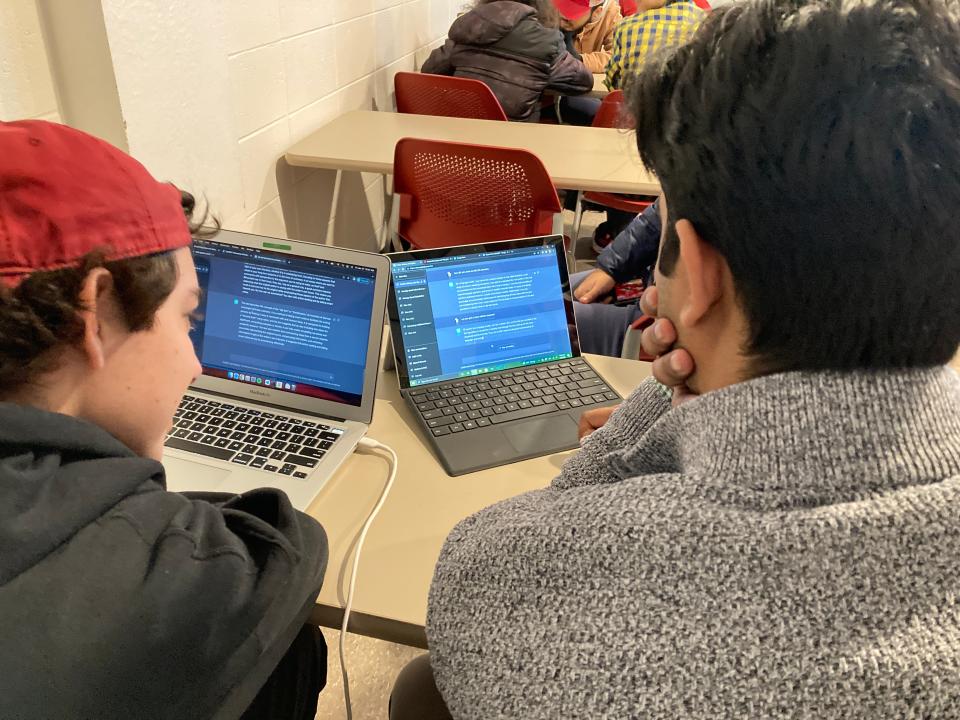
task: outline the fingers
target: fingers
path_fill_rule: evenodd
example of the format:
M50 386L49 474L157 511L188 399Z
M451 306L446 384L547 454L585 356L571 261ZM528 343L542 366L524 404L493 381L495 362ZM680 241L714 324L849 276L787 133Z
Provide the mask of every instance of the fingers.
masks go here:
M578 435L580 440L604 425L612 414L619 406L606 407L585 411L581 416L578 429Z
M696 396L686 385L686 381L693 373L695 367L693 357L686 349L673 347L677 340L676 328L668 318L657 318L655 322L644 330L641 336L641 345L646 353L656 357L652 364L651 371L655 379L673 390L673 404L678 405ZM657 317L659 300L657 287L650 287L641 296L640 306L645 315Z
M587 304L593 302L597 294L596 288L592 286L589 280L585 280L575 291L575 298L582 303Z
M646 353L653 356L658 356L668 352L677 339L677 335L676 330L672 322L666 318L658 318L653 324L643 330L641 337L641 346Z
M667 386L675 389L683 386L694 370L694 362L692 357L686 349L677 349L660 356L653 362L651 370L653 375L658 381Z
M658 313L658 290L656 286L651 286L644 290L641 296L640 303L640 308L644 314L652 317L656 317Z
M615 281L605 271L599 270L595 270L586 277L574 291L574 297L582 303L590 303L594 302L601 296L611 291L615 285Z

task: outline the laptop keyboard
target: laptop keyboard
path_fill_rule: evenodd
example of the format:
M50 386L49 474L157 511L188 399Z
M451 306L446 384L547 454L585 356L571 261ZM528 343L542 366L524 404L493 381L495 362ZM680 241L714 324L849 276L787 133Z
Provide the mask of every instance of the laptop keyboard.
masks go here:
M435 437L469 431L511 421L574 408L584 408L621 399L581 357L546 365L518 368L493 375L454 381L411 390L410 395L417 409Z
M315 467L327 452L342 436L343 429L279 414L246 408L185 394L174 416L174 424L165 441L166 446L270 472L306 479L309 470Z

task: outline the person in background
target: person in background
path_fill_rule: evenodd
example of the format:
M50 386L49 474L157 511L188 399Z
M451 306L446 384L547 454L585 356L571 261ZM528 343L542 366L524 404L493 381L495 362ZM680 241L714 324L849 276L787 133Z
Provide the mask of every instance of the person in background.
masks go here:
M626 17L615 29L611 56L606 66L605 83L609 90L623 89L628 79L642 69L650 59L656 57L662 50L682 45L691 38L707 13L690 0L640 0L636 14Z
M596 269L577 273L570 276L570 285L574 292L574 308L582 352L620 357L626 332L632 323L644 314L636 301L622 306L614 304L612 294L617 284L639 279L648 287L652 284L653 266L656 261L661 231L658 203L656 201L642 213L636 216L618 236L598 256Z
M611 56L614 30L622 18L619 6L616 2L604 2L604 0L553 0L560 15L560 29L566 34L570 35L572 48L578 55L589 71L596 74L603 73Z
M615 29L611 56L606 68L605 84L610 90L623 89L628 79L661 53L687 42L693 35L706 13L691 0L640 0L637 13L624 19ZM630 214L616 209L607 209L607 219L598 225L594 232L593 245L596 252L602 252L624 229L631 220Z
M566 44L571 53L582 61L591 74L603 73L610 56L614 29L621 18L619 7L616 2L606 3L602 0L553 0L560 15L560 28L563 33ZM559 104L560 118L563 123L585 126L591 125L601 102L598 98L565 95L560 97Z
M545 90L572 95L587 93L593 88L593 77L584 64L569 52L560 31L557 11L550 0L479 0L473 9L456 19L450 28L445 44L432 52L421 68L421 72L478 79L486 83L496 95L509 120L536 122L540 117L541 99Z
M303 625L321 587L328 556L325 532L315 520L294 510L283 492L267 488L242 495L167 493L161 458L165 437L184 391L201 370L189 335L200 292L190 249L192 232L209 236L189 194L157 181L136 160L104 142L66 126L40 121L0 122L0 560L0 718L38 720L50 718L312 720L326 675L326 649L319 629Z
M500 502L458 523L441 549L430 592L426 628L430 651L397 679L395 710L410 691L403 680L420 680L420 698L431 694L431 670L449 718L818 718L823 720L955 718L960 702L960 375L946 366L960 346L960 133L960 4L955 0L754 0L716 8L690 43L633 81L639 156L661 181L661 242L654 285L641 303L657 320L642 336L654 372L616 410L584 413L585 438L550 487Z

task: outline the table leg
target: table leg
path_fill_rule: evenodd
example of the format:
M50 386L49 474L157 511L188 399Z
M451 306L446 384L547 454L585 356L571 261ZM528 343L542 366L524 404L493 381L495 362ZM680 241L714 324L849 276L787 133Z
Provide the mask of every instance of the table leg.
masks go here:
M392 191L392 179L388 185L388 176L383 176L384 186L384 213L380 230L378 237L378 247L380 252L389 251L394 250L393 243L397 227L398 215L398 207L394 200L394 195Z
M339 197L343 170L338 169L336 173L331 204L331 215L328 222L328 226L324 244L330 246L335 245L335 236L337 208Z

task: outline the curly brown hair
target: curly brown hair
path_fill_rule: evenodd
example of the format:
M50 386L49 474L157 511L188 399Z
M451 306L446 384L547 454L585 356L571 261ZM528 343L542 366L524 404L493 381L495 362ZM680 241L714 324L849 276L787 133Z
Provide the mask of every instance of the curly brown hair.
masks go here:
M156 312L175 287L178 277L176 262L171 252L106 262L104 250L87 254L75 267L32 273L14 288L0 287L0 398L6 397L55 367L58 355L55 349L78 343L83 336L84 326L77 313L84 308L78 297L87 275L95 268L103 267L111 274L117 299L122 309L125 322L131 332L147 330L153 325ZM197 202L191 194L181 191L181 202L191 233L199 237L213 237L220 229L219 221L212 217L208 228L206 211L197 221L193 219Z

